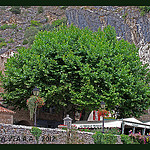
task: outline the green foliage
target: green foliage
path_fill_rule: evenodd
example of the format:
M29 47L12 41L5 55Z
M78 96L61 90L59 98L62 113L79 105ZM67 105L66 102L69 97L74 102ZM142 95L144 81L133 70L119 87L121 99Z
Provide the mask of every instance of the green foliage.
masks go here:
M92 136L94 140L95 145L96 144L115 144L117 141L117 136L116 136L112 134L104 134L100 132L97 132Z
M36 139L38 145L39 140L39 136L40 137L42 133L42 129L41 131L38 127L32 127L32 129L30 131Z
M126 12L122 17L125 19L127 17L128 13Z
M1 30L10 29L16 29L17 25L18 24L7 25L9 24L4 24L4 25L0 27Z
M69 7L67 6L60 6L60 9L64 9L64 10Z
M20 14L21 12L20 6L12 6L10 10L12 13L16 14Z
M64 24L62 25L66 25L67 23L67 19L65 18L61 18L63 19L59 19L55 21L53 21L51 25L49 24L47 24L41 27L40 30L42 30L45 31L43 30L49 31L53 31L56 27L57 29L60 25Z
M54 28L55 26L55 28L63 24L65 25L67 23L67 19L65 18L61 18L63 19L59 19L57 20L52 22L52 27Z
M123 143L124 144L139 144L139 143L136 139L132 140L134 139L128 136L130 135L127 135L121 134L121 140Z
M28 44L28 40L25 39L22 44L24 45Z
M17 28L17 24L12 23L14 24L10 25L11 30L12 29L16 29Z
M149 136L141 135L140 131L139 133L131 134L129 134L130 140L132 140L134 143L139 144L150 144L150 137Z
M21 26L19 29L20 30L22 30Z
M12 38L7 42L10 43L14 43L14 40Z
M33 20L31 20L31 26L35 26L33 27L38 26L41 24L37 21Z
M43 7L41 6L38 7L38 12L39 14L44 12Z
M4 45L4 47L8 45L4 42L0 42L0 47L1 49Z
M0 37L0 42L5 42L5 39Z
M26 9L32 7L30 6L21 6Z
M24 38L28 41L30 47L31 44L32 45L33 42L35 38L35 35L38 33L38 29L32 26L28 28L27 28L24 34Z
M130 140L132 139L127 135L121 134L121 140L123 143L124 144L132 144L134 142Z
M91 130L87 129L77 129L80 131L91 132Z
M150 6L139 6L140 12L141 12L141 16L144 16L147 12L148 14L150 10Z
M118 128L107 128L109 129L104 128L104 133L109 134L120 135L120 129ZM102 134L103 129L101 127L100 129L95 129L91 131L93 132L101 132Z
M63 108L67 112L69 108L71 111L80 110L84 108L87 112L99 108L101 101L105 101L107 110L115 110L117 104L118 106L119 118L134 116L140 116L144 110L148 108L150 103L149 98L149 74L145 64L143 67L138 55L138 49L133 45L123 40L117 41L115 29L109 26L102 32L100 28L96 33L88 29L89 28L80 29L72 25L70 27L62 26L50 32L46 31L38 33L35 37L33 44L30 49L23 49L18 50L19 54L9 59L6 65L6 76L1 78L5 92L3 96L7 103L19 107L26 107L25 100L29 98L31 92L35 85L41 88L40 91L41 96L45 98L47 106L54 105L59 108ZM26 39L37 33L36 28L32 27L33 33L30 27L26 33Z
M2 26L0 26L1 31L2 30L9 29L11 27L9 25L5 24Z

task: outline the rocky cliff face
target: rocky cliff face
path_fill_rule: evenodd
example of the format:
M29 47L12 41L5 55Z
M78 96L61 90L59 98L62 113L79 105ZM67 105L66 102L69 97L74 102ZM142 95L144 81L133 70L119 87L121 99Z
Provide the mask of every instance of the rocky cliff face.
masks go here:
M126 6L122 7L114 6L88 6L84 6L82 7L69 7L66 11L66 15L68 20L68 24L72 23L76 25L80 28L88 27L94 31L96 31L99 27L103 30L104 26L110 25L114 27L117 33L118 38L122 38L130 42L135 44L136 46L140 47L140 43L143 39L144 43L150 42L150 13L148 13L143 16L141 16L140 12L138 7L132 6Z
M139 56L143 63L143 64L148 63L150 64L150 12L145 14L146 15L142 16L138 7L134 6L120 6L122 7L114 6L81 6L83 7L76 6L68 7L66 11L66 16L68 21L68 25L72 23L80 28L89 27L92 31L97 31L99 27L101 30L108 25L114 26L117 34L117 38L120 39L122 38L130 42L130 43L134 43L139 49Z
M9 10L11 10L11 6L0 6L0 27L1 27L5 25L13 25L17 26L13 28L0 29L0 38L6 39L5 40L6 45L2 47L0 47L0 51L5 51L9 49L14 50L21 46L28 47L28 45L23 45L24 35L25 30L31 25L31 20L37 21L41 23L41 25L50 24L54 21L63 17L65 17L65 11L63 8L62 10L60 6L42 6L43 10L43 12L42 13L38 13L38 10L39 6L32 6L28 8L20 7L21 11L21 13L19 14L14 14ZM11 40L12 42L9 41Z

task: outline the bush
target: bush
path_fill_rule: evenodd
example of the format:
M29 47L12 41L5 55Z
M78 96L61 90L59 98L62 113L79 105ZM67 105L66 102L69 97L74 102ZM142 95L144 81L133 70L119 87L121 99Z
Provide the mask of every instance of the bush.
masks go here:
M124 144L139 144L139 143L136 139L132 140L134 139L132 138L128 135L121 134L121 140L123 143Z
M106 129L105 127L104 132L106 134L111 134L120 135L121 133L120 134L120 129L118 128L110 128ZM92 131L95 132L101 132L101 134L103 129L101 127L100 129L96 129Z
M12 38L7 42L10 43L14 43L14 40Z
M7 46L7 44L3 42L0 43L0 48L4 47L2 46Z
M22 44L24 45L28 44L28 40L25 39Z
M117 140L117 136L116 136L112 134L104 134L100 132L97 132L92 136L94 140L95 145L96 144L116 144Z
M10 10L12 13L16 14L20 14L21 12L20 6L12 6Z
M55 27L57 27L63 24L66 25L67 21L67 19L65 18L61 18L63 19L59 19L57 20L52 22L52 26Z
M140 144L150 144L150 137L149 136L141 135L140 131L139 133L133 134L129 134L130 139L135 142L137 143L138 142Z
M39 15L41 13L43 13L43 11L44 11L42 6L41 6L39 8L38 6L38 11Z
M42 30L45 31L43 30L50 31L54 30L54 28L57 28L63 24L64 25L68 24L67 23L67 19L65 18L61 18L63 19L59 19L55 21L53 21L51 25L49 24L47 24L41 27L40 30Z
M11 30L12 29L16 29L17 28L17 24L12 23L14 24L10 25Z
M34 36L38 33L38 29L32 26L28 28L27 28L24 34L24 37L28 39L30 36Z
M0 27L1 30L9 29L11 27L9 25L5 24L4 25Z
M5 39L0 37L0 42L4 42L5 40Z
M64 10L69 6L60 6L60 9L64 9Z
M41 131L38 127L32 127L32 129L30 131L36 139L38 145L39 140L39 136L40 137L42 133L42 129Z
M4 24L4 25L0 27L1 30L10 29L15 29L17 26L17 24L12 23L14 24L10 25Z
M20 30L22 30L21 26L19 29Z
M39 26L40 24L38 21L32 20L31 21L31 26Z
M29 46L32 45L35 38L36 33L37 34L39 30L36 28L32 26L28 28L27 28L24 35L25 38L28 42Z
M28 39L28 43L30 47L32 45L34 40L35 40L35 36L30 36Z
M142 16L149 12L150 10L150 6L139 6L140 11L141 15Z

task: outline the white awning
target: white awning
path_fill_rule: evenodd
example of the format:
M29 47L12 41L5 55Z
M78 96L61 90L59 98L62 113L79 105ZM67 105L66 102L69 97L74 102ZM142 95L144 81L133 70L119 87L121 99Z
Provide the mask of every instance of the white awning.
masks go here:
M121 128L122 124L122 120L124 124L125 125L133 127L136 127L150 129L150 122L146 123L144 123L134 118L127 118L120 120L116 120L109 122L105 122L104 125L105 128L116 127ZM80 124L75 124L77 123L72 124L77 126L77 128L101 128L102 126L102 122L92 123L94 124L90 123L86 122L88 123Z
M145 124L150 125L150 122L145 122Z

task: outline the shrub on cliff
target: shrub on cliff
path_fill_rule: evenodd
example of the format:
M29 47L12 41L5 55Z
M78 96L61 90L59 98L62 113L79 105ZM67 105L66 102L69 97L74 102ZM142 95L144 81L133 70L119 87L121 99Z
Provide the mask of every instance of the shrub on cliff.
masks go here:
M20 6L12 6L10 10L12 13L16 14L20 14L21 12Z
M38 8L38 12L39 14L44 12L44 10L42 6L41 6L39 7Z
M90 111L94 109L98 109L100 107L101 101L105 101L107 109L110 110L116 109L116 105L118 105L117 110L121 118L133 116L137 117L141 115L145 109L147 109L150 103L149 98L150 97L149 93L150 89L148 85L149 81L149 74L145 64L143 67L138 55L138 50L134 45L123 40L117 41L115 29L109 26L105 28L103 33L100 28L96 33L88 29L89 28L80 29L72 25L70 27L62 26L50 32L46 31L38 33L35 37L33 44L30 49L23 49L18 50L19 54L9 59L6 65L5 77L1 75L1 79L5 92L3 96L7 103L19 107L26 107L25 100L29 98L34 87L36 85L41 88L40 91L41 96L45 98L47 105L54 105L57 107L63 108L64 112L70 111L70 116L76 110L80 110L84 108L86 111Z
M31 46L35 38L35 36L38 32L39 31L36 27L32 26L30 27L29 27L25 30L24 37L28 42L30 47L30 44Z

